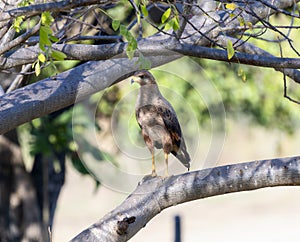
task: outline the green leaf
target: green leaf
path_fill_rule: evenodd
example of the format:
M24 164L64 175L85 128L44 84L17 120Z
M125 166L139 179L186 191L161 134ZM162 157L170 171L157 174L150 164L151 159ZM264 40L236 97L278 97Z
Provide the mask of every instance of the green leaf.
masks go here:
M131 60L134 56L135 51L126 49L126 53L129 59Z
M41 21L42 25L48 26L52 25L51 24L54 20L54 19L51 14L50 12L46 11L42 13L41 16Z
M228 40L227 43L227 52L228 60L229 60L234 56L235 52L234 48L233 47L232 41L230 40Z
M254 29L253 28L253 27L252 23L248 21L247 23L246 23L250 30Z
M50 40L53 42L57 42L60 40L58 38L52 35L49 35Z
M129 43L128 41L128 45L126 49L126 53L129 59L132 59L134 55L135 51L137 48L137 43L136 39L132 38L130 41Z
M173 30L175 31L179 29L179 20L177 16L176 16L174 17L173 18Z
M164 29L164 31L167 31L173 28L174 22L174 21L175 20L171 19L165 24Z
M49 35L52 34L52 31L50 27L48 26L41 26L40 28L40 32L42 30L44 32Z
M120 25L120 21L115 19L112 21L112 27L114 31L117 31L119 29Z
M17 33L20 32L21 28L21 24L23 23L24 17L25 16L19 16L14 20L13 25L14 28Z
M237 18L240 24L240 26L245 26L246 22L245 24L245 21L243 17L239 17Z
M120 34L123 36L127 36L125 35L129 32L126 27L127 26L125 26L121 24L119 28L120 32Z
M148 11L146 5L141 4L141 11L144 17L147 17L148 15Z
M41 52L38 56L38 60L43 63L45 63L46 59L45 55L42 53Z
M126 36L126 40L127 39L129 44L128 46L134 50L137 48L137 42L133 35L129 32L128 31L128 36Z
M151 61L147 58L144 57L142 53L139 53L139 58L137 62L135 63L137 64L141 64L139 65L140 69L147 69L147 70L151 69Z
M60 61L64 60L67 56L62 52L60 51L52 50L51 57L59 61Z
M231 10L235 10L238 6L234 3L230 3L225 5L227 9Z
M241 77L243 82L244 82L248 81L246 79L246 74L244 70L240 67L238 70L238 76Z
M41 50L45 51L45 46L51 46L51 44L52 44L50 40L49 35L52 34L52 29L51 31L50 27L45 26L41 26L40 29L39 33L40 37L39 45Z
M53 67L53 75L55 75L59 73L57 68L52 59L50 62L50 65L49 65L52 69Z
M141 16L139 11L136 15L137 21L138 26L140 26L141 20Z
M247 81L246 73L244 72L242 75L242 81L245 82Z
M121 35L125 37L128 42L127 48L126 49L126 53L129 59L132 59L134 55L135 51L137 48L137 42L134 36L127 30L126 26L125 26L121 24L119 28L120 32Z
M35 68L35 72L36 76L39 76L41 71L39 60L37 63L36 61Z
M34 3L34 0L25 0L21 1L18 5L20 7L24 7L29 6L29 5Z
M171 8L168 8L164 13L161 18L161 22L163 23L167 22L166 21L169 17L171 13Z

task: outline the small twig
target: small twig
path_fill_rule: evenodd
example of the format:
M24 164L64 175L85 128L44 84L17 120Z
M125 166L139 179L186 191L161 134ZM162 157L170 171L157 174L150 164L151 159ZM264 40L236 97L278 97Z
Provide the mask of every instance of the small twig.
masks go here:
M258 19L262 24L266 26L266 28L270 29L278 33L285 38L288 42L290 46L299 57L300 55L300 54L296 49L292 43L292 40L285 34L276 28L268 21L266 21L258 16L258 15L251 10L251 13L248 14L251 14L252 12L252 15Z
M187 3L184 2L183 10L182 15L183 16L185 16L185 18L182 17L180 20L179 27L178 32L177 30L176 35L177 39L180 39L183 33L187 23L188 14L190 14L193 5L191 4L192 2L192 0L188 0L186 1Z
M7 90L6 93L8 93L18 88L22 82L24 77L23 73L16 76L16 77L11 84ZM30 69L32 65L30 64L28 64L22 67L22 71L20 72L25 73Z
M286 75L284 67L282 70L284 83L284 98L287 98L288 100L298 104L300 104L300 102L292 98L288 95L287 84L287 82ZM279 43L280 55L282 59L283 57L283 52L282 47L280 41Z
M285 15L290 16L294 18L300 18L300 16L296 14L292 13L289 12L283 9L280 9L275 6L271 4L266 1L262 0L259 0L259 2L260 2L264 5L275 11L277 13L281 13ZM295 4L296 6L296 3Z
M11 49L24 42L31 36L38 32L40 28L40 22L31 29L13 40L1 46L0 55Z
M74 22L80 23L78 24L82 25L80 26L85 25L94 29L101 30L100 28L88 23L83 21L79 19L76 19L72 17L68 16L62 16L62 18L67 19L73 21L72 25Z
M288 99L288 100L297 104L300 104L300 101L297 100L293 98L288 95L287 86L286 74L283 72L284 88L284 98Z
M134 8L137 20L139 19L140 20L140 11L137 5L136 4L133 0L129 0L129 1L133 8ZM138 23L139 34L139 38L142 38L143 30L142 24L141 21L140 21L136 21L140 23Z
M10 27L10 29L9 27L5 33L4 32L2 39L1 37L0 50L0 55L1 53L1 49L4 47L2 46L8 45L6 44L13 40L15 33L16 32L14 28Z
M5 35L11 26L11 21L8 21L6 25L4 27L0 28L0 39L3 44L4 42L2 39Z

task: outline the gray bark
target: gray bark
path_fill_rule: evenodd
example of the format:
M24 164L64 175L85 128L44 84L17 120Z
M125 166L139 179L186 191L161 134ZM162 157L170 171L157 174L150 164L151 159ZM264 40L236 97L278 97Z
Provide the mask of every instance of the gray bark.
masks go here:
M165 209L175 205L195 200L229 193L253 190L267 187L284 186L293 186L300 185L300 157L290 157L267 160L263 160L217 167L187 173L166 178L158 177L145 177L137 187L127 198L124 202L115 209L71 240L71 242L83 241L88 242L97 241L116 242L127 241L150 221L155 216Z
M123 58L116 60L111 60L100 62L89 62L73 69L62 73L58 75L24 87L2 96L0 102L0 135L24 123L68 106L85 98L94 93L102 90L110 86L126 77L126 73L132 73L139 68L135 63L137 59L128 60L127 58ZM159 57L151 58L153 67L161 65L180 57L180 54L167 57Z

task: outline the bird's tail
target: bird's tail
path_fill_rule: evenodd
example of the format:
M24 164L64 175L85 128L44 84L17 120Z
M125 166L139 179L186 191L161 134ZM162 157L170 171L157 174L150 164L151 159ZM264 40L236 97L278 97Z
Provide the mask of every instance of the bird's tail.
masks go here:
M181 146L177 152L178 153L174 154L179 161L187 168L188 168L188 172L190 169L190 160L191 160L186 148L186 146L184 141L182 138Z

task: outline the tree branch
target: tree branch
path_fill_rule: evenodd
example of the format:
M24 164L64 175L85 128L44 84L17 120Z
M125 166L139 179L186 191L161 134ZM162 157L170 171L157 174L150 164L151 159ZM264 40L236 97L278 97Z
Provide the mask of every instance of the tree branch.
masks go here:
M254 52L245 47L250 45L249 43L245 43L237 49L244 52L236 52L234 57L230 60L228 60L227 52L228 51L201 46L186 44L181 44L162 38L159 40L144 40L140 42L138 50L135 54L137 57L140 50L145 56L161 56L170 55L173 51L184 55L221 61L238 63L262 67L281 68L291 68L300 69L300 58L286 58L276 57L265 51L256 47L256 50L261 50ZM116 44L99 45L61 44L56 44L52 46L53 49L62 51L67 55L69 60L79 60L83 61L92 60L104 60L112 58L126 58L126 51L127 43L118 43ZM37 58L39 47L29 47L27 48L19 49L8 57L2 59L2 65L0 65L0 69L5 69L14 67L21 64L29 64ZM19 56L23 56L21 60ZM249 51L251 53L244 53Z
M137 58L130 60L126 58L122 58L115 60L110 60L95 62L89 62L62 73L54 77L51 77L1 96L0 103L0 135L26 122L61 109L81 100L96 92L100 91L122 80L135 71L140 67L136 64ZM157 57L149 58L153 67L161 65L169 62L182 56L173 54L169 56Z
M71 240L71 242L84 241L112 241L116 242L127 241L141 229L155 216L163 210L169 207L179 204L195 200L229 193L253 190L261 188L279 186L291 186L300 185L300 157L290 157L267 160L263 160L223 166L201 170L169 177L165 179L161 177L151 178L144 179L138 186L135 191L126 198L124 202L115 209Z
M89 5L96 4L105 4L110 3L113 1L105 0L69 0L65 1L55 2L46 3L31 5L24 7L16 8L1 12L0 21L0 22L9 20L13 17L14 18L20 16L24 16L28 17L33 16L40 14L45 11L57 12L59 11L71 9L76 7Z
M295 82L300 83L300 73L297 69L300 67L296 67L292 65L296 63L295 62L299 63L300 59L298 58L281 58L273 56L273 55L266 51L252 44L239 39L231 38L233 37L220 36L219 38L218 36L218 41L221 45L225 47L229 41L227 40L231 40L235 47L236 46L236 50L245 53L253 54L255 57L256 55L255 60L250 60L248 64L253 63L252 65L260 66L271 65L277 71L281 72L289 77L295 81ZM261 61L265 63L266 64L261 63ZM274 61L278 63L275 64ZM242 63L244 62L239 62Z
M40 23L39 23L33 27L26 32L13 40L7 43L6 42L2 42L5 44L1 45L0 46L0 55L1 55L7 51L18 45L22 43L26 40L31 36L38 32L40 28Z

